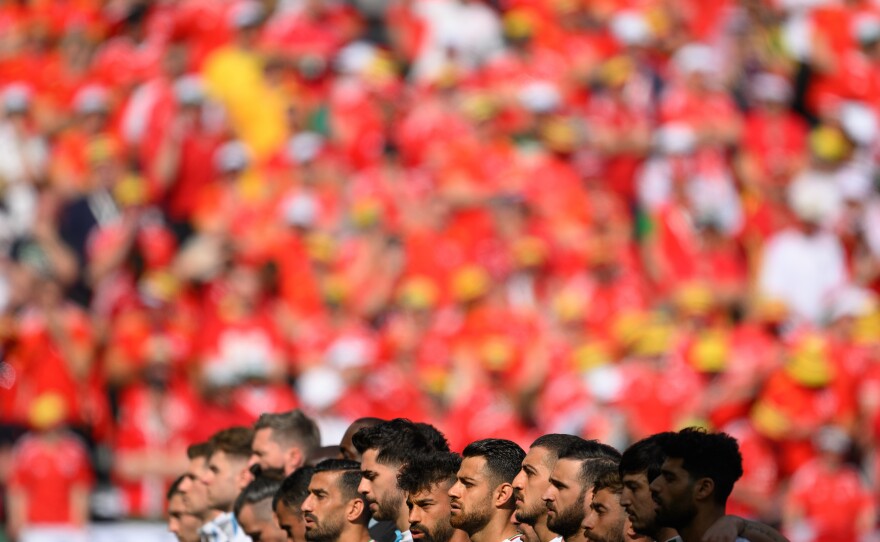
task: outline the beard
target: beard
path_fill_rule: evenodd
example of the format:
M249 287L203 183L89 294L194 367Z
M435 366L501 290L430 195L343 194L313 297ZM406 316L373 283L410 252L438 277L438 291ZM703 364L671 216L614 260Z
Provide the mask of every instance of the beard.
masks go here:
M486 502L486 506L480 507L480 509L471 511L463 509L459 510L459 514L450 516L450 523L453 528L459 529L464 531L470 535L483 529L490 521L492 517L491 508L491 502Z
M534 526L546 511L546 507L542 501L536 505L534 504L530 506L523 500L522 509L515 512L516 520L524 524Z
M583 494L573 505L563 510L557 512L555 516L548 516L547 525L550 530L554 533L565 538L571 537L579 532L584 519L585 512L584 509L585 497Z
M691 503L682 504L679 500L679 502L673 502L668 505L661 504L658 508L654 522L655 526L661 525L671 527L678 529L686 525L694 518L697 513L696 507Z
M454 534L454 529L450 523L441 520L432 530L423 524L417 523L410 526L411 531L415 530L423 533L423 542L449 542Z
M588 531L584 533L586 538L591 542L626 542L626 539L624 531L625 527L625 523L621 522L620 526L610 531L604 536L600 536Z
M404 499L403 495L399 492L386 496L387 497L374 502L377 504L377 509L372 515L373 519L384 521L395 521L400 513L401 506L403 505Z
M311 529L306 525L305 538L308 542L332 542L338 539L342 532L343 528L343 518L337 518L337 521L333 521L319 522L317 518L311 514L306 514L305 517L315 522Z

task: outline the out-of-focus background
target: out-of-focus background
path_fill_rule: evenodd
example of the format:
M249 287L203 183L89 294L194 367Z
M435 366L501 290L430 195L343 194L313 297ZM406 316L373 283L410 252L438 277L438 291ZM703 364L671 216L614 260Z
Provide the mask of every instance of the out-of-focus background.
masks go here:
M300 407L320 421L325 444L336 444L349 421L360 416L403 417L435 423L458 449L477 437L504 436L525 445L542 432L570 432L621 446L652 433L697 424L728 431L740 440L747 470L729 511L785 526L792 539L809 540L815 532L839 532L846 542L873 531L880 477L880 186L878 180L880 89L880 4L871 1L757 0L6 0L0 11L0 485L45 509L42 521L71 522L69 498L86 503L96 526L162 518L166 485L185 468L184 447L232 424L250 424L260 413ZM46 471L44 458L65 453L65 468ZM74 483L91 488L88 496L64 492Z

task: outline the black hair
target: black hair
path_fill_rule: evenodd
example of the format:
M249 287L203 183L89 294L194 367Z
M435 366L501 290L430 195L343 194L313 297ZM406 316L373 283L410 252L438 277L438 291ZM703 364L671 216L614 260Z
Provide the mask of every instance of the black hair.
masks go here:
M560 434L555 433L551 434L546 434L539 437L531 444L530 448L534 448L539 447L547 450L551 452L555 460L567 448L576 442L584 440L579 437L568 434Z
M238 496L235 501L233 509L236 517L238 517L243 507L247 504L253 504L261 502L268 499L273 499L281 485L280 481L271 478L259 477L250 482Z
M608 489L613 493L620 495L623 489L621 478L617 464L612 461L604 460L596 461L597 464L593 466L594 478L593 489L594 493L604 489Z
M361 428L352 436L352 443L360 454L372 449L378 450L376 461L383 464L398 466L404 465L413 457L420 454L438 451L449 451L448 444L444 436L432 426L421 423L417 424L407 419L398 418L389 421L385 421L374 426Z
M209 442L201 442L189 445L186 452L188 459L205 458L207 459L210 455L211 451L211 446Z
M278 504L282 503L287 507L297 511L308 496L308 487L312 476L315 471L315 467L307 466L302 466L294 471L282 481L279 488L273 498L273 509L277 508Z
M343 495L346 499L363 498L358 491L358 487L361 481L360 463L354 461L342 459L327 459L318 463L314 468L314 473L327 472L337 472L341 473L337 484Z
M433 486L445 482L454 482L462 460L461 456L453 452L435 452L430 454L416 456L406 465L400 471L397 478L399 487L402 491L412 494L427 490Z
M717 505L725 505L735 483L743 474L742 459L736 439L725 433L709 433L700 428L688 427L663 440L661 446L667 458L682 459L682 467L692 479L709 478L715 483L713 497Z
M620 452L611 446L600 442L597 440L587 440L579 438L563 449L558 455L558 459L574 459L578 460L595 459L607 459L615 461L619 461L621 457Z
M485 458L487 468L492 477L499 483L511 483L520 470L526 454L520 446L510 440L502 439L483 439L471 443L463 451L462 458L479 457Z
M673 432L664 432L649 436L629 446L622 455L619 466L619 473L621 477L627 474L636 474L642 472L646 472L649 484L660 474L660 469L665 458L662 448L662 442Z
M180 486L182 482L185 478L185 475L181 475L174 480L170 486L166 493L166 500L170 500L175 494L183 494L180 490Z

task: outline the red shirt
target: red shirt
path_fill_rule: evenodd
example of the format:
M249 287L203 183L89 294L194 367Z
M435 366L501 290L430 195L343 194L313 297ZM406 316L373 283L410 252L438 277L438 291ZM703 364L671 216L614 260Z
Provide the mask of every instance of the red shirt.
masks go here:
M28 524L71 524L74 519L71 513L71 492L75 487L89 488L93 480L93 475L86 448L79 438L71 433L60 433L57 441L52 441L45 437L35 434L26 435L15 446L11 463L12 469L8 483L11 489L24 491L28 504L26 514Z
M856 518L872 505L872 498L859 473L855 468L845 465L832 469L817 459L805 464L792 476L787 499L795 504L804 511L805 518L815 532L815 540L826 542L850 542L860 539L856 530Z

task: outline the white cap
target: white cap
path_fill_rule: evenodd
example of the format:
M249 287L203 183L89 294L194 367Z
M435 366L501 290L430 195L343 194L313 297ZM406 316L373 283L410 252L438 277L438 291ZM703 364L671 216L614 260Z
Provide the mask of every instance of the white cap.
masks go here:
M299 397L305 407L317 410L323 410L335 404L345 391L345 384L340 374L331 368L320 366L316 366L305 371L298 377L296 386Z
M177 79L174 84L175 97L180 104L189 105L199 104L204 101L205 95L205 88L201 77L197 75L184 75Z
M683 123L669 123L662 126L655 131L653 139L654 147L661 153L667 155L686 155L692 153L696 146L696 134L692 127Z
M651 29L645 17L639 12L632 10L622 10L614 15L610 22L610 29L613 36L620 44L627 46L638 46L645 45L651 39L652 35Z
M229 14L229 23L232 28L239 29L255 26L262 22L265 14L261 3L254 0L244 0L234 7Z
M288 159L299 164L310 162L316 158L323 148L325 141L323 136L314 132L305 131L297 134L289 139L286 148Z
M73 101L74 110L78 113L83 115L108 112L109 106L109 97L107 89L100 85L93 84L85 86L75 94Z
M861 43L871 43L880 40L880 18L873 14L865 13L857 16L852 24L852 34L855 39Z
M785 77L771 73L763 73L753 77L751 87L754 98L761 101L776 103L788 103L791 99L793 90L791 84Z
M807 171L797 176L792 182L788 190L788 199L789 205L798 217L807 222L825 224L832 222L839 216L842 209L842 200L840 192L833 179L811 171Z
M8 113L22 113L29 109L32 97L32 91L30 87L23 83L13 83L6 86L3 90L2 95L2 99L4 110Z
M520 91L518 95L518 99L522 106L528 110L537 113L548 113L557 109L561 103L561 96L559 91L555 85L546 81L535 81L524 86Z
M284 221L289 225L306 228L310 228L315 224L318 214L318 204L314 196L304 193L298 193L286 199L282 206L282 212Z
M835 177L840 194L843 200L849 202L862 202L867 201L873 191L872 180L869 173L863 168L851 164L835 173Z
M675 65L683 74L702 73L708 74L714 72L717 67L718 59L713 49L705 45L697 43L691 43L680 48L673 58Z
M846 101L839 106L838 114L841 125L847 136L854 142L862 146L869 146L873 144L877 137L878 131L878 121L877 116L873 109L864 103L855 101Z
M830 315L833 322L846 317L860 317L871 313L877 307L877 298L875 294L869 290L855 286L846 286L833 294L830 305L831 305Z
M353 75L358 75L364 73L374 61L378 54L378 50L376 46L362 41L358 41L345 46L339 52L336 57L334 62L336 71L342 74Z
M216 169L220 172L224 173L236 171L241 171L247 168L250 161L248 149L241 141L231 141L224 144L215 151L214 158L214 164Z
M845 430L838 426L825 426L820 429L813 438L813 443L817 450L841 455L848 451L851 444L851 439Z

